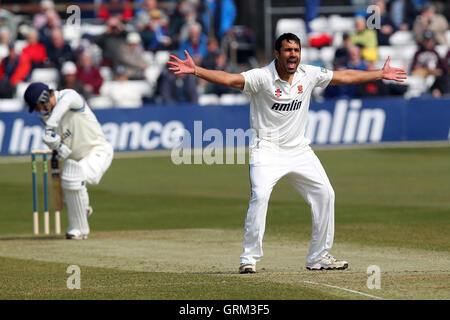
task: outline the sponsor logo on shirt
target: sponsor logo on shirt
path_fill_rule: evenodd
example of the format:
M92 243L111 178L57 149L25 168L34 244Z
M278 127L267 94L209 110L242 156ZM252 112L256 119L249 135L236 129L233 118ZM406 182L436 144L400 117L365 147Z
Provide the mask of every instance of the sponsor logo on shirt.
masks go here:
M294 100L290 103L284 103L286 104L280 103L274 103L271 108L272 110L281 111L294 111L300 109L302 101L296 100Z
M68 138L72 135L71 131L69 129L65 129L67 130L62 134L62 141L63 141Z
M321 67L321 72L323 73L327 73L327 69L323 67Z

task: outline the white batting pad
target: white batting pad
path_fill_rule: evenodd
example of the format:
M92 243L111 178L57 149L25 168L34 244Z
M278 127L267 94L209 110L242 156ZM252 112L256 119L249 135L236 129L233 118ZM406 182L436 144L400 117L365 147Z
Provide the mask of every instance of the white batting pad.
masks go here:
M79 190L74 190L64 189L64 199L66 204L68 220L68 224L67 233L73 234L75 230L79 230L83 235L88 235L90 231L86 213L89 203L89 199L86 187Z
M85 188L86 180L85 174L83 169L78 162L71 159L67 159L64 163L62 169L61 180L61 184L63 189L72 190L80 190L83 188Z
M77 229L84 235L89 234L89 227L87 219L86 211L89 205L89 198L86 186L86 180L84 171L77 161L68 158L63 165L61 177L61 183L63 190L64 200L66 205L68 218L68 226L67 233L75 234Z

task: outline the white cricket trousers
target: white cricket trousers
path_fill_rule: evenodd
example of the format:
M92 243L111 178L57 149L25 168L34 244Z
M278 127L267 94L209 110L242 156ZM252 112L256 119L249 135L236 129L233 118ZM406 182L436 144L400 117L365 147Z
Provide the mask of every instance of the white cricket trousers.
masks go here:
M93 150L85 157L79 161L69 159L64 162L62 170L62 183L64 199L66 205L68 218L68 224L67 233L74 234L78 232L84 235L88 235L90 231L89 224L87 218L86 211L89 205L89 198L86 183L95 185L99 183L104 174L111 164L114 152L112 146L106 145L100 150Z
M240 264L256 264L263 255L262 243L265 230L266 217L269 199L274 186L285 175L289 181L310 206L312 218L312 238L306 261L307 265L315 263L325 256L333 245L334 233L334 203L335 197L333 189L322 165L310 146L291 148L281 148L264 140L259 140L254 148L250 148L250 167L251 197L245 221L243 248L243 252L240 257Z

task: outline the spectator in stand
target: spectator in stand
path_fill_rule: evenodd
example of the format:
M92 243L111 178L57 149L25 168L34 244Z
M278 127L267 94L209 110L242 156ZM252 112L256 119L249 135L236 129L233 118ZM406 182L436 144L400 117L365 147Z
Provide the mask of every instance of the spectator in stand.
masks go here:
M228 31L233 26L236 16L236 7L233 0L204 0L203 3L205 9L202 15L202 21L204 28L204 33L211 37L213 36L220 40Z
M321 1L322 0L307 0L305 1L306 13L306 30L308 34L312 32L310 25L310 22L316 18L319 14L319 9Z
M102 1L99 8L97 17L101 19L107 20L113 16L120 16L123 21L128 21L132 19L134 14L132 5L132 1L128 0L108 0L106 1Z
M426 3L422 8L421 13L416 19L413 26L413 32L415 40L419 44L423 42L424 38L424 34L427 30L432 32L438 44L448 46L448 44L445 33L449 30L449 24L444 16L435 12L435 7L430 3Z
M207 53L207 39L206 35L202 33L201 23L195 22L189 25L189 34L187 39L180 44L179 53L180 56L184 56L186 50L190 54L197 65L201 65L203 59ZM182 89L179 95L179 102L198 103L198 92L197 88L198 82L198 78L193 75L183 75L177 79L183 84L179 86ZM174 78L170 75L168 75L168 79L169 83L165 83L165 85L176 85Z
M119 48L126 43L126 36L127 34L121 21L118 17L114 16L107 20L106 27L106 32L98 37L95 42L102 50L102 65L112 67L117 64L118 58L118 52L117 48Z
M201 64L201 60L206 56L207 52L207 39L206 35L202 33L202 26L198 23L192 23L189 28L189 34L188 39L181 43L179 49L179 56L183 56L186 49L192 57L195 63L199 65Z
M138 33L132 32L127 35L126 42L127 40L127 45L123 45L117 49L119 52L117 62L117 64L121 66L125 69L125 73L128 79L133 80L141 80L145 79L145 70L148 66L143 56L143 52L141 44L141 39Z
M395 31L395 27L393 22L392 21L390 16L386 10L386 4L385 0L377 0L376 2L375 0L375 5L379 8L380 18L380 28L376 29L377 35L378 45L381 46L386 46L390 45L389 41L390 37Z
M419 50L415 53L412 64L412 75L425 78L431 75L435 77L435 81L430 89L434 97L440 97L445 88L448 76L446 67L443 59L439 55L439 54L435 49L435 39L433 33L427 30L424 34L424 40Z
M219 47L218 40L214 37L209 37L207 44L207 52L206 56L202 59L201 66L202 67L213 70L216 70L217 66L217 59L222 53ZM198 83L201 89L205 93L211 93L210 89L213 84L208 82L203 79L198 79Z
M424 78L429 75L438 76L442 75L444 68L442 60L439 55L439 54L435 49L435 39L433 33L430 31L426 31L424 34L424 39L419 49L415 54L413 58L411 75L415 76L419 76Z
M11 43L11 38L10 34L9 29L5 27L1 27L0 30L0 61L7 56L8 56L9 52L9 48L8 48L10 41Z
M142 6L142 7L138 9L134 19L134 23L137 31L138 31L143 43L144 49L150 50L159 46L158 36L165 35L167 25L165 25L168 21L167 17L163 11L158 8L158 0L144 0ZM154 19L155 20L160 20L155 23Z
M380 97L389 95L389 87L381 80L375 80L377 81L373 81L365 83L357 84L356 87L356 91L355 96L358 97ZM376 69L374 63L369 63L367 66L366 70L371 71L375 71Z
M58 90L68 89L72 89L76 91L86 98L88 96L86 96L84 91L83 84L77 80L77 68L74 62L70 61L66 61L62 66L60 80L58 84Z
M378 46L377 35L375 30L366 28L366 20L363 16L358 16L355 21L356 33L351 35L351 40L352 44L357 45L361 47L361 54L364 59L370 62L376 62L378 59Z
M159 50L168 50L171 48L172 42L171 38L167 36L168 23L168 19L166 15L162 11L158 9L154 9L150 11L149 18L148 22L144 23L142 19L141 22L142 24L138 25L139 34L142 38L144 47L148 50L154 51Z
M45 26L46 24L47 26L48 18L48 12L53 11L55 10L55 6L53 1L51 0L41 0L40 5L40 12L36 13L33 17L33 27L39 30ZM57 25L61 25L61 20L59 16L57 16L54 18L60 21L56 21Z
M44 67L44 63L47 58L47 52L46 48L43 44L39 42L39 32L35 29L30 29L27 35L27 44L22 50L22 54L28 55L30 59L32 65L32 69L36 68L40 68Z
M19 19L12 13L0 7L0 27L8 28L10 36L11 40L12 40L16 39L18 26L16 21Z
M187 15L188 11L193 10L191 4L186 1L180 1L177 5L175 10L170 15L169 25L168 36L172 39L174 46L178 46L180 41L180 36L181 30L185 22L185 16Z
M415 18L417 14L417 11L412 0L393 0L388 3L388 10L390 14L393 23L396 30L406 31L411 30Z
M53 29L57 28L60 29L61 27L61 20L58 14L55 10L49 10L46 12L47 16L47 22L43 27L38 30L39 32L39 36L41 43L42 43L47 46L50 44L52 36Z
M103 83L103 78L98 67L94 65L91 55L88 51L84 50L80 55L78 62L78 65L76 75L78 81L83 84L83 90L86 97L89 97L100 94L100 89Z
M349 51L352 46L351 39L349 34L345 33L343 36L343 43L342 47L337 48L335 52L335 56L334 60L333 65L334 70L339 70L344 69L348 62L350 58Z
M441 78L439 78L431 89L434 97L440 97L443 95L447 96L450 95L450 48L445 58L444 59L443 63L445 68L445 72L443 74Z
M347 84L349 85L333 86L327 86L324 92L324 97L329 98L346 97L351 98L355 97L357 93L357 84ZM346 69L367 70L367 66L361 55L361 50L359 46L353 45L348 48L349 60L343 68Z
M212 69L213 70L219 70L224 71L230 73L238 73L239 71L232 68L232 65L228 64L227 61L227 57L223 52L219 52L219 54L215 56L214 65ZM236 89L207 82L207 87L206 85L204 93L211 93L215 94L219 96L223 94L232 93L234 93L238 92Z
M103 86L101 90L102 95L109 97L112 101L115 107L124 108L137 108L142 106L142 94L136 90L133 86L129 81L124 67L119 65L115 69L115 80L110 83L106 86Z
M164 10L159 8L158 7L158 1L156 0L145 0L143 3L142 7L138 10L134 19L135 26L138 28L139 25L144 25L149 24L152 18L152 13L159 11L159 13L162 17L167 18L167 16Z
M69 61L75 61L75 56L69 44L65 42L62 32L61 28L54 28L51 33L51 38L50 42L47 46L47 53L48 57L47 66L50 67L56 68L60 70L64 62Z
M179 45L189 38L190 27L194 24L200 24L201 26L201 17L198 13L197 8L194 2L190 1L182 1L185 5L183 11L183 22L179 31L178 41Z
M349 48L349 60L344 68L348 69L363 70L367 70L367 66L362 56L361 50L359 46L354 45Z
M215 69L216 63L216 58L222 53L220 49L218 40L214 37L209 37L207 43L207 53L203 59L201 65L203 67L207 69Z
M14 47L14 43L11 42L8 46L9 50L8 56L3 59L0 63L0 98L11 98L14 96L16 89L18 83L26 80L29 75L31 71L31 63L29 57L22 54L18 55Z

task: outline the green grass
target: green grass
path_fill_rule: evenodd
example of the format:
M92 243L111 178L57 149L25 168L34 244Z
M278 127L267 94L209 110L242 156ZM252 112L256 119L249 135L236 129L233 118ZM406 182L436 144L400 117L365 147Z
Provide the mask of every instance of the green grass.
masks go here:
M410 148L327 150L316 151L336 192L336 222L335 243L346 243L377 248L391 247L424 250L447 253L450 236L448 229L450 221L450 147ZM89 187L90 199L95 211L90 223L92 232L101 231L191 229L242 230L250 194L248 165L173 165L169 157L116 158L100 185ZM0 292L9 292L0 298L17 299L40 298L85 299L93 298L136 299L267 299L301 299L307 297L311 299L338 299L339 296L312 288L303 288L287 283L265 282L260 279L233 278L223 275L193 274L188 275L167 273L141 272L86 267L84 276L90 280L89 288L77 293L57 288L65 286L66 275L60 272L62 265L55 263L35 261L20 273L25 264L19 259L0 257ZM32 228L31 177L30 163L0 163L0 193L1 213L0 236L31 235ZM311 229L310 209L287 181L283 178L273 191L268 210L266 235L289 241L309 241ZM29 282L37 284L34 290L29 291ZM252 295L242 297L242 289ZM127 288L126 283L137 284Z
M362 242L368 245L383 245L440 250L447 250L450 238L444 227L450 222L450 164L450 147L438 148L417 148L317 151L335 190L336 196L336 241ZM235 229L242 228L250 194L247 165L173 165L169 157L115 159L100 185L89 188L91 201L96 215L92 222L92 229L101 231L124 230L151 230L185 228L206 228ZM0 164L0 200L2 204L0 235L23 234L31 232L31 176L28 163ZM267 233L281 234L286 237L308 239L310 235L311 221L309 207L286 180L282 179L275 188L270 201L267 222Z
M182 274L159 272L143 272L125 271L91 267L83 267L80 285L82 290L68 290L65 284L69 275L60 271L67 268L66 264L50 263L35 261L31 264L25 264L20 260L0 257L0 273L2 277L0 284L0 299L91 299L96 296L106 299L122 299L189 300L210 299L219 300L224 299L229 300L242 299L242 292L246 292L246 299L253 300L262 300L267 299L268 295L283 297L287 299L302 299L306 295L312 299L340 299L336 295L309 288L303 288L299 291L299 287L293 284L280 284L255 280L247 278L233 278L226 276L202 274ZM11 293L11 288L15 289Z

